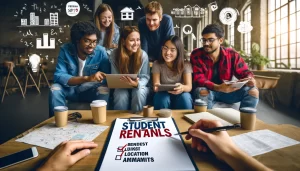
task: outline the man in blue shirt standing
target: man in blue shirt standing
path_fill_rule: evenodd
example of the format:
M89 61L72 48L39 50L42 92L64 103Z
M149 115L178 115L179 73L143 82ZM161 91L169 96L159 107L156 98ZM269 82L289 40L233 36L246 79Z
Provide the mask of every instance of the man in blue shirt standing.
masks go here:
M141 37L141 48L147 53L149 57L149 61L152 61L157 60L160 54L161 48L163 43L165 39L172 35L175 35L175 33L171 16L170 16L166 14L162 14L163 10L161 4L156 1L151 1L145 8L145 14L146 16L139 19L138 25Z
M109 95L109 90L106 85L105 77L105 73L110 73L110 64L105 49L101 46L97 45L100 37L100 33L97 27L91 22L77 22L72 27L70 36L72 41L61 46L61 47L57 61L56 69L54 75L54 83L51 87L51 90L49 94L49 114L50 118L54 114L53 109L57 106L66 106L66 100L90 102L93 100L104 100L108 101Z

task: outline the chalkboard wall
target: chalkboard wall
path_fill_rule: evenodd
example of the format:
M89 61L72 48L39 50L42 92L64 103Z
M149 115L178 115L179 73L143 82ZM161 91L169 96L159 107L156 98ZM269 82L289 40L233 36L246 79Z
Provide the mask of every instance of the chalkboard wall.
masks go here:
M64 43L69 41L70 27L77 21L81 21L92 20L93 12L93 0L76 0L80 6L80 12L76 17L71 17L66 14L66 6L67 0L42 0L44 1L36 0L10 0L8 1L1 1L0 12L0 63L6 60L12 60L17 57L23 56L27 56L34 53L38 54L45 60L54 64L60 47ZM37 39L41 39L43 45L44 40L44 34L48 35L48 39L55 38L55 43L54 48L52 47L48 49L39 49L37 46ZM54 26L50 26L50 13L58 14L57 20L58 24ZM27 26L21 25L21 20L23 20L27 18ZM35 25L31 25L34 18ZM50 45L50 40L48 40L48 44Z

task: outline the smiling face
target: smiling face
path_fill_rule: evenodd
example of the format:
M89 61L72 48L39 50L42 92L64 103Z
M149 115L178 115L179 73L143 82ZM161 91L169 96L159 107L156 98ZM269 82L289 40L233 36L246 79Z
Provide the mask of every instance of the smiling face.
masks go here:
M157 13L152 14L148 13L147 15L146 13L146 23L150 31L155 31L160 26L160 22L162 18L161 19Z
M140 34L138 32L134 31L135 32L130 33L125 40L125 47L130 54L137 52L138 48L139 50L140 44Z
M113 14L108 10L104 11L104 12L100 14L99 19L100 17L100 23L102 27L107 28L109 27L112 22L113 18Z
M163 45L162 50L162 54L163 58L166 63L172 64L175 59L176 59L177 55L177 49L175 45L170 41L172 40L169 40Z
M80 39L80 40L77 45L78 53L80 55L86 55L84 56L92 54L97 44L97 36L96 34L92 34L90 35L86 35Z
M202 35L202 42L204 50L206 53L211 54L215 52L219 47L220 49L220 46L223 42L223 38L218 38L215 33L210 33Z

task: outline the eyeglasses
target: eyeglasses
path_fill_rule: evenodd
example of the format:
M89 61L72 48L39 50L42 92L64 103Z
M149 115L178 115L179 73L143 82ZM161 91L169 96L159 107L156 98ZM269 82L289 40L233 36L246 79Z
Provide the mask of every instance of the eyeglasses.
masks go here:
M84 41L85 45L90 46L88 45L96 46L98 42L98 40L92 41L88 39L84 39Z
M200 40L202 44L207 44L205 43L211 44L216 40L219 38L211 38L207 39L201 38Z
M166 46L162 46L162 51L167 52L169 49L171 53L175 53L176 51L176 49L174 48L169 48Z

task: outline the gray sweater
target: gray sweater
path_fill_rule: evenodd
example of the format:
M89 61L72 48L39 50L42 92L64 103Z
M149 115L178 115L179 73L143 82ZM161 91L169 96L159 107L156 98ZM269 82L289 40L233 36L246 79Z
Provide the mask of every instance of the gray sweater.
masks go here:
M147 86L148 83L150 79L150 70L148 56L146 52L142 50L142 64L140 69L138 73L139 82L138 83L138 88ZM120 74L119 70L116 66L116 55L117 49L115 49L111 54L109 58L111 65L111 74ZM130 74L132 74L131 72Z

